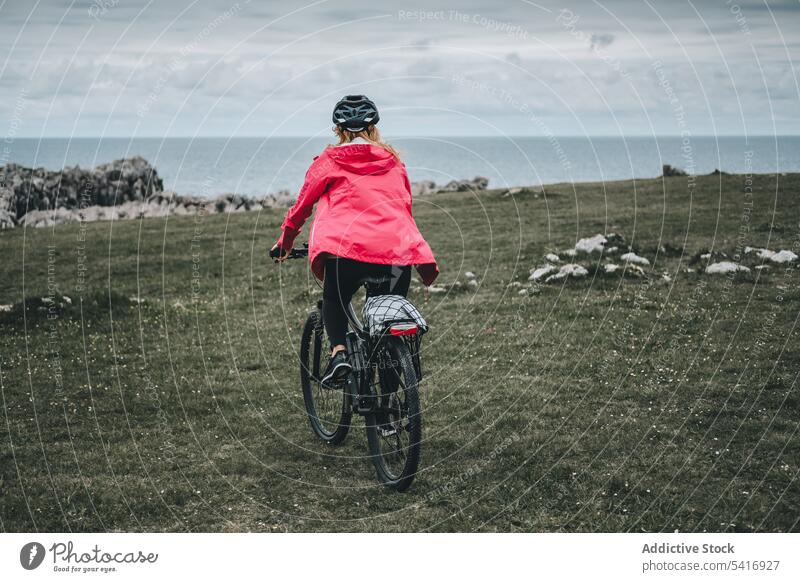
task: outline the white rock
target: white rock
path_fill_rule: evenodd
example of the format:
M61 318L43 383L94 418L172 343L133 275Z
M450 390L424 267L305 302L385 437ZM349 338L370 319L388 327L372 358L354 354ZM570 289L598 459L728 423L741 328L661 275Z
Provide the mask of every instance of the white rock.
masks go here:
M429 293L433 294L446 293L447 289L443 287L439 287L434 285L431 285L426 288Z
M759 266L755 266L754 268L759 271L764 270L769 270L771 266L767 265L757 265Z
M98 206L85 207L78 212L84 222L91 222L103 220L107 220L110 215L110 208Z
M466 271L464 275L467 279L475 279L476 277L475 273L470 271Z
M194 209L190 208L189 206L183 205L176 205L172 211L174 215L181 216L192 214L194 213Z
M771 261L777 263L787 263L796 261L798 259L798 255L791 251L787 250L782 250L778 252L773 254L770 258Z
M574 250L577 252L591 253L597 251L602 252L607 241L606 237L600 234L598 234L591 237L580 239L575 245Z
M9 312L12 310L13 306L12 304L0 304L0 312Z
M723 262L714 263L708 266L704 271L708 274L723 274L739 272L748 272L751 270L744 266L728 261L721 261Z
M638 277L645 277L645 271L639 266L635 264L631 263L627 263L626 270L627 274L632 275Z
M560 274L566 274L573 277L583 277L589 274L588 270L584 267L580 265L574 264L567 264L562 267L559 271Z
M620 258L624 261L641 265L650 265L650 261L647 259L636 254L632 252L624 253Z
M423 181L419 182L411 182L411 190L412 196L416 196L428 194L435 190L436 186L435 182L431 181Z
M0 229L13 228L15 227L16 222L14 214L9 211L4 209L0 209Z
M552 263L556 263L560 262L560 258L557 254L553 253L549 253L545 255L545 260L546 260Z
M551 275L544 280L548 283L565 279L569 277L574 278L580 278L588 275L588 270L580 265L574 264L568 264L563 266L559 269L558 273Z
M605 273L610 274L616 272L620 267L619 265L611 263L604 265L604 269Z
M700 254L700 258L704 260L709 260L711 257L711 253L706 253L701 255Z
M44 210L34 210L26 213L19 221L19 225L29 228L40 228L54 225L55 223L52 218L52 211Z
M613 246L606 249L605 250L606 254L614 254L618 252L619 248L617 246Z
M467 284L470 286L474 287L478 287L478 283L477 280L473 279L470 279Z
M527 288L523 288L518 291L518 295L526 295L528 294L528 290Z
M745 247L745 255L753 252L757 253L758 258L778 263L792 262L797 259L797 255L791 251L783 250L777 252L764 248Z
M749 254L754 252L757 253L758 258L765 260L771 260L776 253L765 248L745 247L745 254Z
M557 268L551 265L547 265L538 267L532 270L531 274L528 280L533 281L537 281L541 280L545 276L555 272Z
M566 255L567 256L572 257L576 256L577 252L574 248L572 249L567 249L561 252L562 255Z
M521 287L522 285L522 283L518 281L513 281L506 286L511 287Z

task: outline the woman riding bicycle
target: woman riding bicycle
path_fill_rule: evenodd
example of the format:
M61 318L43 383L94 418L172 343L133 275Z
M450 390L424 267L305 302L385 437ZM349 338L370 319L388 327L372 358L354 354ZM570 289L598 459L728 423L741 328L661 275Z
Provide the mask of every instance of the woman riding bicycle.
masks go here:
M340 142L335 146L328 146L311 164L296 203L288 212L281 228L283 233L271 250L278 260L286 260L301 229L315 205L319 202L309 239L309 257L313 274L323 281L323 322L331 344L331 358L322 379L323 384L336 382L348 376L352 368L347 360L345 341L348 324L346 309L359 285L368 277L383 277L386 281L379 290L380 294L407 295L411 277L411 266L415 266L424 284L429 286L436 278L439 271L431 249L420 233L413 218L410 185L406 170L395 149L383 142L376 127L380 117L375 104L364 95L348 95L337 103L333 112L334 131Z

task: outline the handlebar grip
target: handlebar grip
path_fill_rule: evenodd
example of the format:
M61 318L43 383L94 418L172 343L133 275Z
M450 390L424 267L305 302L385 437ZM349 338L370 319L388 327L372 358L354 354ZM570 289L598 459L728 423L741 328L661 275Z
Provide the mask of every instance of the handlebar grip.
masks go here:
M291 250L286 258L289 259L293 259L304 258L308 256L309 252L308 247L308 243L304 243L302 248L294 248ZM280 247L273 248L269 252L269 256L276 261L286 252Z

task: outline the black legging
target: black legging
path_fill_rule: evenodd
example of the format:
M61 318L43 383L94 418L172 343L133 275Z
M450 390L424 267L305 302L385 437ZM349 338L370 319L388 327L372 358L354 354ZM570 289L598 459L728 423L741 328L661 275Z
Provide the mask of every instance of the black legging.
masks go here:
M389 281L381 285L376 294L393 294L406 296L410 287L411 273L411 266L397 266L366 263L344 258L333 258L325 261L323 293L323 321L332 346L345 344L345 338L348 327L348 321L345 309L366 277L389 277Z

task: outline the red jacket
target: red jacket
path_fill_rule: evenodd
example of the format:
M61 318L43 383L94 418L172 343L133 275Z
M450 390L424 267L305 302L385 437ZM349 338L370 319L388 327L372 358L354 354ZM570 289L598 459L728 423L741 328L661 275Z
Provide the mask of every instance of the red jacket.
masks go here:
M412 198L405 166L390 153L381 147L363 143L328 148L315 158L306 175L304 184L294 205L288 212L281 228L283 232L278 242L280 248L289 249L310 215L315 203L319 202L309 239L309 257L313 273L319 280L323 278L325 258L330 255L376 264L415 265L425 285L430 285L438 275L438 269L432 251L420 233L412 216Z

